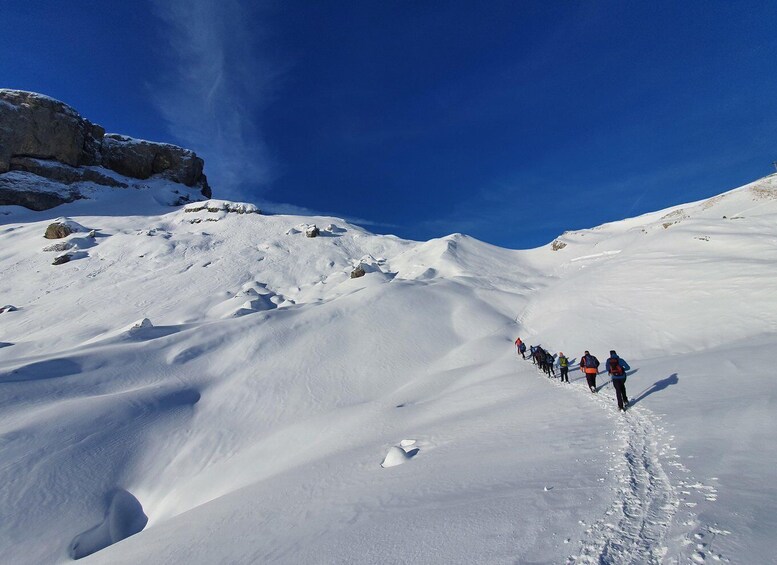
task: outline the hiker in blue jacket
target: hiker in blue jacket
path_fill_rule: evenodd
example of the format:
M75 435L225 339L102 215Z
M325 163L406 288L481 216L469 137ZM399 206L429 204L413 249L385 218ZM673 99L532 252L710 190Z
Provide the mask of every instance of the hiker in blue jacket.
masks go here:
M629 405L625 386L626 378L626 373L630 368L627 362L617 355L615 350L610 350L610 356L605 364L612 381L616 394L619 410L624 412Z

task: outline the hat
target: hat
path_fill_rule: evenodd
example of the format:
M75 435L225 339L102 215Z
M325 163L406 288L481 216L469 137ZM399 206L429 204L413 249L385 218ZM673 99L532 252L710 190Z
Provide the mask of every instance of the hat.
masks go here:
M616 355L616 351L615 350L611 350L610 353L611 356L615 356Z

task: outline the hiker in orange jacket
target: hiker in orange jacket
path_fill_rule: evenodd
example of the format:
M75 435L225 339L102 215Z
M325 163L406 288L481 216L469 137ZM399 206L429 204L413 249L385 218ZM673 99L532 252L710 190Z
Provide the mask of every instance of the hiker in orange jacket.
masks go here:
M595 356L591 355L589 351L586 350L580 361L580 369L585 374L588 385L592 393L597 393L596 382L596 377L598 373L598 368L600 364L598 360Z

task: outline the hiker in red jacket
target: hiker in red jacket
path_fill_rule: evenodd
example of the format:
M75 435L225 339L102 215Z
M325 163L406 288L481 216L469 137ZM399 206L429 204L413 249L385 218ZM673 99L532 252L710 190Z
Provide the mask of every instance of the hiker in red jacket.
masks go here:
M523 359L525 359L525 352L526 348L522 341L520 337L519 337L515 340L515 344L519 353L521 354Z
M590 352L586 350L580 361L580 369L585 374L588 385L592 393L597 393L596 382L596 377L598 373L598 368L600 364L597 358L589 353Z

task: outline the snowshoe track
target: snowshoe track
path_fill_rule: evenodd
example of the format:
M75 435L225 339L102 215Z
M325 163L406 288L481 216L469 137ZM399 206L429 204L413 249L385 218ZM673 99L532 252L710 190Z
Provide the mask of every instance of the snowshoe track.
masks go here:
M631 408L624 415L617 411L615 399L600 393L596 395L586 394L612 413L610 418L622 420L612 428L618 440L615 448L618 459L614 468L618 478L617 496L610 510L587 530L578 555L568 557L567 565L584 563L604 565L647 564L661 564L668 551L665 541L679 504L678 497L662 465L657 438L659 434L645 410Z

